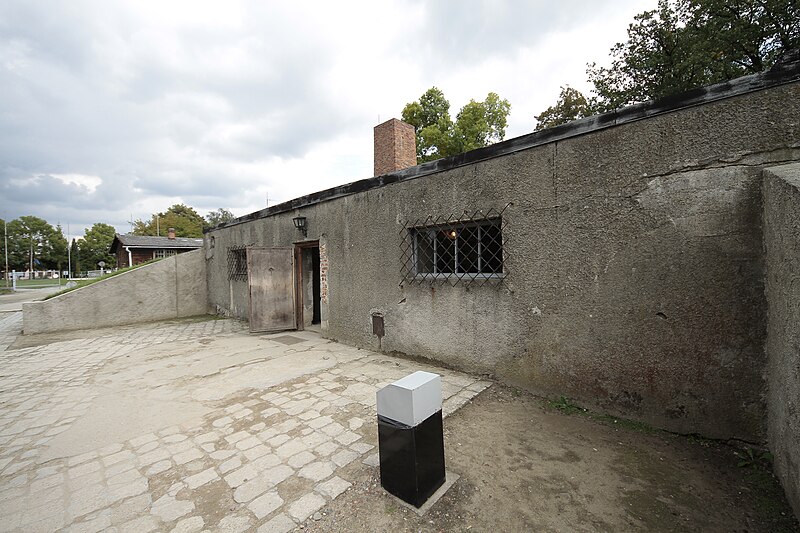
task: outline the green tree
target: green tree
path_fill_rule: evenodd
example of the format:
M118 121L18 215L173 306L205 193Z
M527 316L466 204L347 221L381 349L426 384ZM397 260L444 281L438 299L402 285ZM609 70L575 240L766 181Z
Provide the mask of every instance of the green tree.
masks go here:
M589 66L588 76L595 88L600 109L604 110L681 93L699 86L728 80L739 76L759 72L773 65L782 53L800 47L800 4L795 0L659 0L658 9L637 15L628 30L628 41L616 44L611 50L612 60L610 67Z
M205 218L209 227L213 227L223 223L231 220L235 218L232 212L223 208L219 208L216 210L208 213Z
M535 129L537 131L573 121L591 115L593 110L588 100L581 92L568 86L562 86L559 98L556 104L548 108L540 114L535 117L537 122Z
M8 279L6 269L6 261L5 263L7 249L6 248L6 244L7 240L6 235L6 221L0 217L0 239L3 241L0 241L0 270L2 270L4 274L3 278L5 281L4 285L8 285ZM10 271L10 264L8 269Z
M70 246L70 258L72 271L71 272L71 276L79 276L81 272L81 257L77 240L74 237Z
M59 223L49 235L46 248L44 252L44 259L45 263L49 268L59 270L59 277L62 271L67 267L68 261L68 254L67 250L68 242Z
M420 163L458 154L488 145L504 138L510 106L507 100L500 98L496 93L490 92L482 103L472 100L461 109L453 122L449 112L450 105L440 88L432 87L421 96L419 100L406 105L402 112L402 120L415 127L417 158Z
M174 228L177 237L201 238L203 235L203 229L205 226L205 220L191 207L181 204L175 204L165 212L156 213L152 215L150 220L146 222L138 219L134 222L132 234L137 235L146 236L167 235L168 228Z
M602 112L637 103L678 94L700 86L724 81L770 68L782 54L800 47L800 3L796 0L659 0L657 9L637 14L627 30L628 39L612 47L610 66L600 66L592 62L586 71L595 95L587 99L587 113ZM548 111L554 108L557 125L559 117L569 116L557 104L541 114L546 121L549 117Z
M116 264L116 259L110 252L110 247L116 234L115 228L109 224L101 223L95 223L91 228L86 230L83 239L78 243L80 261L89 269L96 269L100 261L105 262L105 268L113 268Z
M19 220L14 219L8 222L7 226L8 238L8 244L9 266L11 270L23 271L29 268L30 263L29 250L32 244L31 240L31 236L25 233L26 229Z
M58 267L58 262L62 255L62 244L65 257L66 254L66 240L60 230L53 227L44 220L34 216L22 216L8 223L9 245L9 258L10 268L23 271L28 269L37 270Z

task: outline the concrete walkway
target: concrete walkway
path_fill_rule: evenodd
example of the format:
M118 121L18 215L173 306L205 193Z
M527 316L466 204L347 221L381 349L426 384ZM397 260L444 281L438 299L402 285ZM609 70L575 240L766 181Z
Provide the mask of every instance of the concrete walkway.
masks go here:
M18 312L22 310L22 304L25 303L39 300L50 294L63 290L66 286L55 286L46 288L30 289L19 289L15 292L8 294L0 294L0 319L3 313L14 312Z
M18 311L16 312L10 312L0 313L0 351L4 350L22 333L22 313Z
M241 323L229 320L182 321L83 333L82 337L18 349L4 349L2 338L12 338L18 326L15 314L0 321L0 480L0 531L264 531L288 531L321 510L369 469L377 469L375 392L386 384L420 368L443 375L445 417L490 385L469 376L386 356L329 341L310 331L261 336L248 335Z

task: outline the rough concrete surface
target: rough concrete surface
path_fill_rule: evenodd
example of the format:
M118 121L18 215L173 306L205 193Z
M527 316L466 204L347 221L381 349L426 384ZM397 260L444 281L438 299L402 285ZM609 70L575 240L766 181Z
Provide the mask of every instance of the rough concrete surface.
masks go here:
M202 250L196 250L160 260L44 301L23 304L23 325L25 334L34 334L130 324L205 314L208 308L205 266Z
M766 169L764 175L764 240L767 262L766 290L769 314L766 348L768 392L767 396L769 441L775 460L775 470L794 506L795 513L800 517L800 163Z
M226 251L232 246L287 246L303 238L291 223L294 215L307 217L308 238L326 246L329 261L327 303L323 302L323 336L363 347L429 358L468 371L493 375L504 381L552 397L563 396L674 431L757 442L766 441L764 350L766 327L760 166L800 160L800 83L791 83L574 137L211 231L215 248L206 241L209 305L222 314L247 318L247 282L228 280ZM429 217L457 218L479 210L504 209L504 283L456 285L401 284L401 244L406 225ZM372 332L370 317L374 311L384 315L385 335L380 341Z

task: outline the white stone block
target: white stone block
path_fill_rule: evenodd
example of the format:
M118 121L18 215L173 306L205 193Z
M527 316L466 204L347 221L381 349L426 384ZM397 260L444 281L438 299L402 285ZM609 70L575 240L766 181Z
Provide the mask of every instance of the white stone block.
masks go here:
M414 427L438 411L442 409L442 392L441 377L436 374L422 371L418 371L388 385L377 392L377 411L379 415L408 426Z

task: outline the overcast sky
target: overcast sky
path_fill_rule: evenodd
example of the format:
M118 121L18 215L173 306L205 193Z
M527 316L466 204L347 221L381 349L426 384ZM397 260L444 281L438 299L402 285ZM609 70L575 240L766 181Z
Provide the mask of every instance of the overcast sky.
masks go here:
M587 91L585 63L607 63L609 47L626 38L625 30L635 14L654 7L656 0L420 1L373 2L181 1L2 1L0 8L0 217L9 220L28 213L61 225L76 237L95 222L112 223L121 234L130 230L130 219L143 219L178 202L193 206L202 215L222 206L239 216L310 192L372 176L372 128L380 121L399 116L403 107L433 85L442 89L450 102L452 116L470 99L483 100L490 90L512 103L506 139L532 132L536 115L556 100L561 84Z

